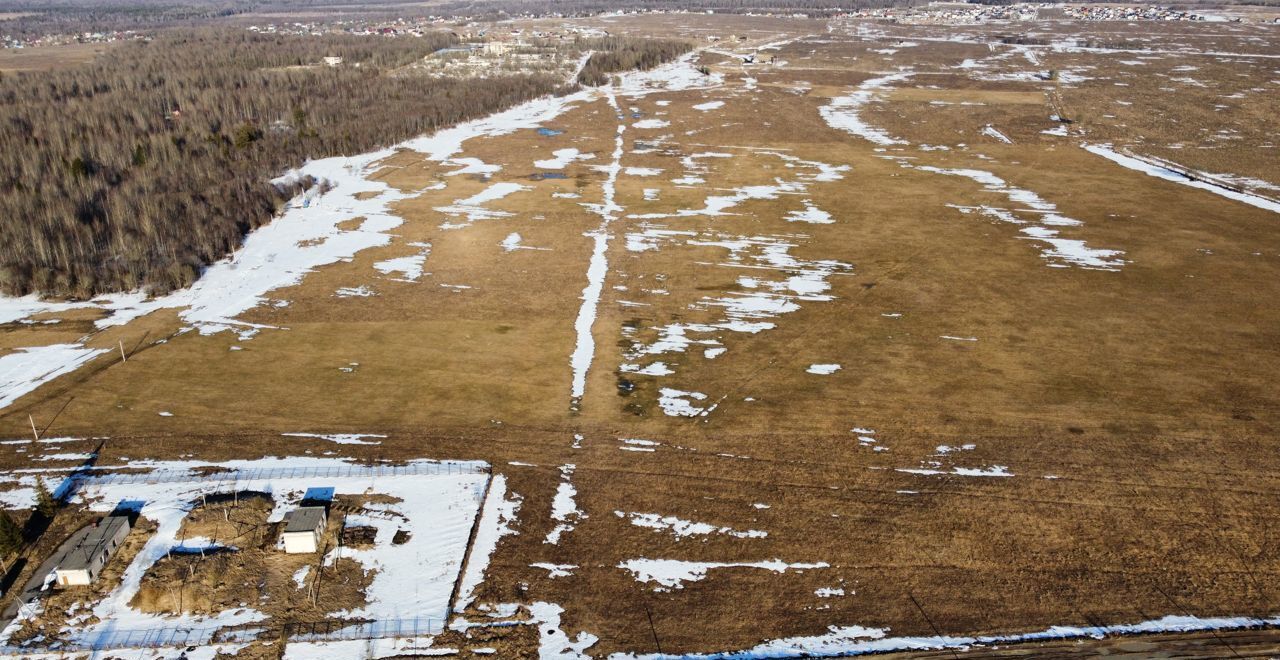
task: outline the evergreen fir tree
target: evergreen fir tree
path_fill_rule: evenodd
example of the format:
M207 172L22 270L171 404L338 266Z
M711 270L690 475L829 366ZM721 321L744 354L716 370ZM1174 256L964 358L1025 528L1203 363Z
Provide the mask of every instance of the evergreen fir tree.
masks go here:
M39 512L47 518L52 518L58 507L58 504L44 482L41 476L37 475L36 480L36 507Z

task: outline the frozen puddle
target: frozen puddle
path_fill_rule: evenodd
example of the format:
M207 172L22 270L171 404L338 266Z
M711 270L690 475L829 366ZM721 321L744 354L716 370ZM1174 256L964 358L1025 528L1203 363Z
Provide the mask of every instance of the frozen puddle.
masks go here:
M716 569L733 568L750 568L768 570L778 573L824 568L830 567L826 562L806 563L788 563L778 560L750 562L705 562L668 559L649 559L641 558L622 562L619 567L632 573L638 582L658 584L654 590L660 592L683 588L685 583L700 581L707 578L709 571Z

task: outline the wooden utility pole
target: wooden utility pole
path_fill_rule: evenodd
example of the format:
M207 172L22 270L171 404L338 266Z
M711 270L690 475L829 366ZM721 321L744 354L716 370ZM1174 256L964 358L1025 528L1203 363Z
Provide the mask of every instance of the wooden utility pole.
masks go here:
M122 358L122 362L127 362L127 356L124 349L122 339L118 340L118 344L120 352Z
M39 440L39 432L34 422L33 416L29 413L29 421L31 425L33 432L34 440L38 442Z

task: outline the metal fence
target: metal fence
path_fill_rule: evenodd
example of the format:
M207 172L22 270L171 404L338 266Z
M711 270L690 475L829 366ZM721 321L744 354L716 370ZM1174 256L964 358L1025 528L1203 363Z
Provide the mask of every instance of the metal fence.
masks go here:
M100 474L85 473L74 476L78 486L111 485L144 485L183 482L193 482L232 483L246 481L281 479L372 478L404 476L485 474L491 470L484 462L442 462L438 463L415 463L404 465L384 465L366 466L354 465L303 467L259 468L201 473L188 470L162 470L147 472Z
M22 657L35 653L75 652L131 649L199 647L225 643L247 643L263 637L268 629L261 627L233 628L203 627L172 627L164 628L120 630L107 630L95 636L59 642L55 645L34 644L30 646L0 646L0 657ZM286 642L315 642L412 638L438 635L444 631L444 620L437 618L411 618L375 621L355 624L338 621L286 624L283 629L283 637Z
M121 649L163 648L180 648L192 646L206 646L211 644L247 642L257 638L264 628L244 629L226 629L215 627L198 628L194 627L171 627L163 628L120 630L108 630L92 637L60 641L56 645L8 646L0 647L0 655L21 657L33 653L46 653L64 651L91 651Z
M395 638L407 638L442 634L444 627L444 620L436 618L413 618L409 619L393 619L354 624L332 621L287 624L284 629L285 641L302 642L364 640Z

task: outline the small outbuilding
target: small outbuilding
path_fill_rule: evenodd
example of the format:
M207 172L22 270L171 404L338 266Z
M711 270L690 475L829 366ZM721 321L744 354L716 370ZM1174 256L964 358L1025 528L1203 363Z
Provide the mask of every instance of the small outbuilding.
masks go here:
M282 543L286 553L314 553L319 550L322 536L327 522L327 513L325 507L319 506L301 506L287 513L284 520L285 526L281 536Z
M128 535L131 528L130 518L122 515L112 515L104 518L93 526L81 530L76 534L83 535L67 552L55 570L57 584L64 586L90 585L95 581L108 560L118 549Z

